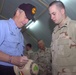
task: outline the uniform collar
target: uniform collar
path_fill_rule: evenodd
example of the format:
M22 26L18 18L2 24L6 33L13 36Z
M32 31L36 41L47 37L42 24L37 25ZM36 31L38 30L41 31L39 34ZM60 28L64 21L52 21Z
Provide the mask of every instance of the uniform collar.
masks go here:
M59 30L64 27L67 27L68 26L71 19L68 17L66 17L66 18L61 27L60 27L57 25L54 29L54 33L55 33Z
M22 29L20 28L18 28L15 22L11 17L9 20L9 22L13 29L14 28L20 30ZM11 23L12 23L12 24L11 25Z
M46 51L47 48L45 46L45 50L39 49L40 52L42 52Z

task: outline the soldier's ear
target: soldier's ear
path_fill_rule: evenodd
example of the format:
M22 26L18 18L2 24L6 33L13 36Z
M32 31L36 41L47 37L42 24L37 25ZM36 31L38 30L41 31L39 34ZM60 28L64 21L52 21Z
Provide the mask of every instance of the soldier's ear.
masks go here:
M62 7L61 12L63 15L65 12L65 11Z
M17 8L16 15L17 17L19 14L19 10Z

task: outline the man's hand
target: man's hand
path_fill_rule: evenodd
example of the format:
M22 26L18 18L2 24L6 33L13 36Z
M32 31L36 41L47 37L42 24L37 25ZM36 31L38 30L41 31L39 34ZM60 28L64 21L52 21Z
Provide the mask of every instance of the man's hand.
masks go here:
M19 67L24 67L25 65L28 61L28 60L27 56L12 56L11 59L11 63Z

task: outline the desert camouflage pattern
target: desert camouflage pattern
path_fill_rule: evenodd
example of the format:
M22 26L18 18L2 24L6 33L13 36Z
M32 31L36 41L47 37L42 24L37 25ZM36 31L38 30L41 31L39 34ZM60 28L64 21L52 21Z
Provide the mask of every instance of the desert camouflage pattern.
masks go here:
M37 63L39 67L39 71L40 69L39 74L40 75L51 75L51 52L50 48L45 48L45 52L44 50L41 50L39 49L35 56L35 60Z
M52 69L53 75L76 75L76 21L72 20L68 17L67 17L63 25L61 25L63 26L59 28L58 25L55 27L52 35L51 50L52 54Z

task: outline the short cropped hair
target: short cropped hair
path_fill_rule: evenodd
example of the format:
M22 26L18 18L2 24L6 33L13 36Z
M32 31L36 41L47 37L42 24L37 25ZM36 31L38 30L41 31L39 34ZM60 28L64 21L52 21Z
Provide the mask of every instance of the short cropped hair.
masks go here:
M60 1L53 1L53 2L49 4L49 7L55 4L56 6L60 8L64 8L65 10L65 5Z
M33 46L29 43L25 45L29 47L31 48Z

